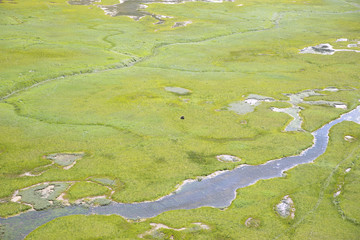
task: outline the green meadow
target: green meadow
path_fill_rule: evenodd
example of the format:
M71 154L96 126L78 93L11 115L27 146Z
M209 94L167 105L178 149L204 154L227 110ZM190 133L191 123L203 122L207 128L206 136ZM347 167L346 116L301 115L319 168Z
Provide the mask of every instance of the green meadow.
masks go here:
M313 144L312 132L334 119L358 106L360 97L360 52L350 51L336 52L332 55L300 54L300 49L328 42L336 49L360 50L360 1L326 0L252 0L216 3L199 1L176 4L151 3L143 11L168 17L163 24L149 15L136 21L126 16L111 17L96 5L116 5L118 1L105 0L89 5L70 5L64 0L38 1L32 0L0 1L0 217L9 217L28 210L38 204L39 193L28 188L36 184L49 183L63 184L62 197L73 205L76 200L99 196L118 202L128 203L155 200L172 192L185 180L205 176L221 170L230 170L242 164L258 165L273 159L299 154ZM360 126L352 122L344 122L331 129L329 146L325 154L311 164L302 165L290 170L281 178L262 180L251 186L237 190L237 197L227 209L205 207L196 209L170 211L142 221L130 221L119 216L77 215L58 218L36 229L25 239L184 239L360 239L359 186ZM285 128L293 119L289 114L274 112L271 108L291 108L287 94L299 93L305 90L314 90L322 95L306 97L304 101L335 101L345 103L346 109L323 105L299 104L303 131L286 132ZM262 102L251 112L240 115L228 109L230 103L246 100L250 93L273 98L277 101ZM294 219L280 217L274 208L286 194L292 198L296 210ZM64 167L46 157L57 153L85 153L72 166ZM220 162L215 158L223 153L241 158L240 162ZM191 91L184 95L166 91L165 87L179 87ZM23 191L30 200L16 199L17 190ZM175 22L192 21L188 26L173 28ZM169 227L153 230L150 223L164 224ZM253 218L256 224L246 226L245 221ZM339 91L321 91L333 86ZM56 206L62 202L52 196ZM345 141L344 136L352 136L352 141ZM206 229L194 223L206 224ZM4 229L0 225L0 239ZM336 41L346 37L346 42ZM349 49L348 44L358 44Z

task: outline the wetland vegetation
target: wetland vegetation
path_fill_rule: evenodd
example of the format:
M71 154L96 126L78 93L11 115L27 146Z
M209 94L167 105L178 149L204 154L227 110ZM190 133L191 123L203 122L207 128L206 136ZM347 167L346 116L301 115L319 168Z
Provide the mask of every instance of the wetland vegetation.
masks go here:
M0 1L0 218L6 218L29 210L54 209L70 204L105 205L112 201L127 203L156 200L174 191L178 185L189 179L200 179L218 171L234 169L242 164L259 165L271 160L299 154L313 144L312 132L358 106L360 97L360 16L360 1L354 0L183 1L68 1L62 0L40 1L31 0L13 1ZM331 128L328 149L314 163L299 166L285 172L282 177L264 180L240 189L229 207L223 209L208 207L167 211L155 217L138 221L125 219L121 216L77 215L56 218L31 232L25 239L138 239L358 239L360 235L360 215L357 202L359 190L360 125L345 121ZM5 223L0 228L0 238L12 239L14 230ZM282 218L277 210L280 203L285 203L282 209L289 214ZM117 12L106 15L104 10Z

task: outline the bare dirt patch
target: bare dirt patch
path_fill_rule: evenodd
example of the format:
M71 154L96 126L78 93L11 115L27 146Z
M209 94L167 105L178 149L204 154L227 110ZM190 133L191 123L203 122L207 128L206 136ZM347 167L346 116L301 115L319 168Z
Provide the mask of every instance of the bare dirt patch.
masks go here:
M223 162L240 162L241 160L241 159L235 156L229 155L219 155L215 157L218 159L216 160Z
M187 89L179 87L165 87L165 91L166 91L180 95L187 95L191 93L191 91Z

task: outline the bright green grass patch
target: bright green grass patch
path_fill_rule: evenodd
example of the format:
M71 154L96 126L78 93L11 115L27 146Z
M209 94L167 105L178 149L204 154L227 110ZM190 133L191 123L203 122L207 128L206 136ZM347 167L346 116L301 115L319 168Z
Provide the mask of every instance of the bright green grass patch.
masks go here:
M95 183L89 182L77 182L67 191L66 196L70 201L72 201L86 197L105 195L109 194L109 189L105 187Z
M324 125L326 123L337 118L342 114L348 111L348 110L333 108L335 107L325 106L316 106L305 104L300 104L299 106L306 108L300 112L300 116L304 119L303 125L302 123L302 128L308 131L312 132Z
M38 228L38 231L32 233L25 238L28 239L60 239L58 240L65 239L136 239L138 234L144 231L148 230L148 228L145 224L137 223L138 224L129 223L120 217L116 216L99 216L95 215L87 216L72 216L56 219Z
M31 208L32 207L23 204L12 202L7 202L5 203L1 203L0 206L0 217L7 217L12 215L16 215L17 214L25 211Z

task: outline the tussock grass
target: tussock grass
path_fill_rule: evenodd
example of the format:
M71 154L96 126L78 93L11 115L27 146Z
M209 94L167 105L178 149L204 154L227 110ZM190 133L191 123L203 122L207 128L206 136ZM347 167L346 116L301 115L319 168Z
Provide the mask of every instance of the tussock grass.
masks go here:
M0 204L0 217L6 217L18 214L31 208L32 207L23 204L12 202L6 202Z

